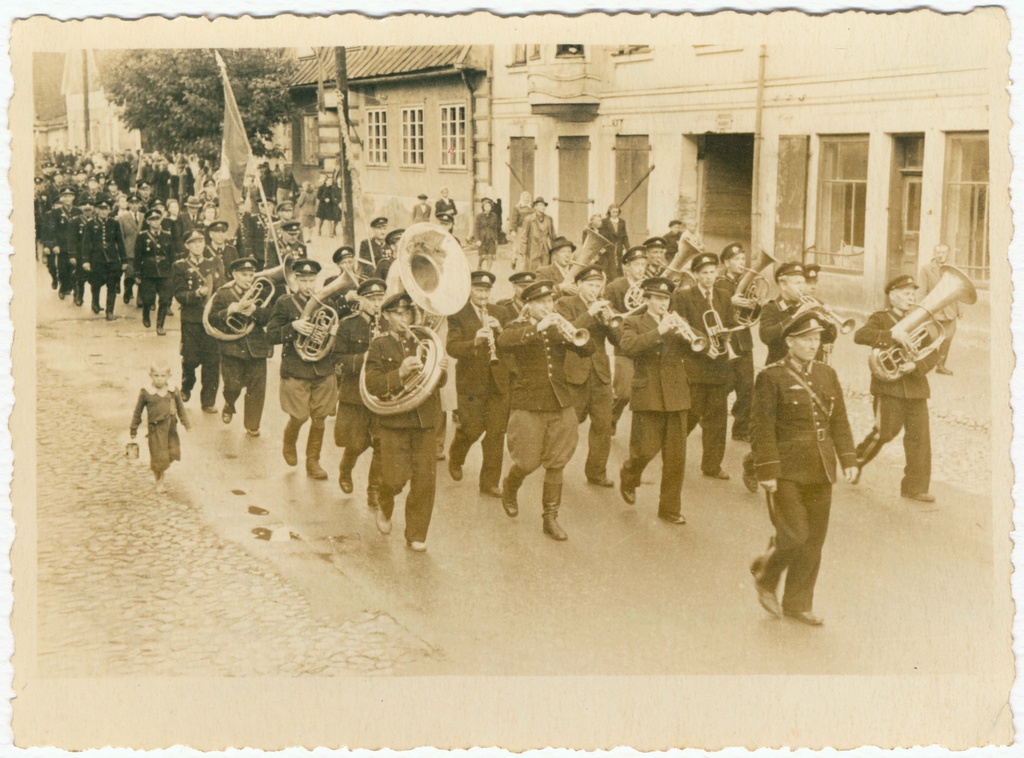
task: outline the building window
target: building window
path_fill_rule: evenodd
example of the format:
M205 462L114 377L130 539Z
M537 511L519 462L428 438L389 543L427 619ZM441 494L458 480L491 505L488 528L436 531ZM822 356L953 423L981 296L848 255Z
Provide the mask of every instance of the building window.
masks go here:
M447 105L441 107L441 167L466 167L466 105Z
M562 58L565 57L583 57L584 53L584 46L581 44L565 44L556 46L556 57Z
M651 51L650 45L620 45L613 54L615 56L627 56L637 54L647 53Z
M951 247L951 262L962 269L973 279L979 282L988 282L990 273L989 240L989 157L987 133L951 134L947 136L943 214L943 242Z
M530 60L539 60L541 56L541 45L537 44L529 45L530 50L529 55Z
M527 60L527 45L513 45L513 52L512 65L525 65Z
M386 165L388 161L387 113L385 109L366 110L367 126L367 165Z
M303 165L314 166L319 165L319 153L318 116L315 114L302 116L301 149L301 160Z
M402 165L409 166L421 166L425 164L424 141L424 109L420 107L402 108Z
M869 142L866 136L821 138L816 255L816 261L820 264L851 271L864 271L865 217Z

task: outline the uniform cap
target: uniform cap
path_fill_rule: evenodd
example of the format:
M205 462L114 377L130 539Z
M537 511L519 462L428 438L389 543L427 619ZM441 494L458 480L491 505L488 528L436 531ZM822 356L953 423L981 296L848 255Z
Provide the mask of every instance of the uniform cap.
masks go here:
M721 254L721 259L723 263L729 260L733 257L744 252L745 252L743 245L737 241L724 247Z
M604 279L604 274L603 269L595 265L589 265L580 270L575 276L574 279L576 283L591 279Z
M105 198L103 198L98 200L96 204L96 208L99 209L110 210L111 206L110 202Z
M137 183L136 188L140 190L142 189L151 188L151 184L145 181L141 181Z
M404 233L406 229L395 229L387 234L385 237L385 245L390 246L396 245Z
M549 280L538 280L526 287L520 296L523 302L529 302L555 294L555 283Z
M251 271L255 272L257 269L257 263L254 257L243 257L232 261L229 267L229 272L233 273L237 271Z
M667 249L668 246L664 238L660 237L654 237L647 239L644 243L645 248L659 247Z
M291 267L292 272L298 276L316 276L321 270L321 265L317 261L306 258L298 258L292 262Z
M35 184L40 184L44 182L44 178L37 176L33 179Z
M387 226L389 220L385 217L377 217L372 220L370 224L371 228L381 228Z
M129 203L141 203L142 199L139 195L132 193L134 194L129 195L127 199Z
M624 265L629 263L638 258L647 258L647 251L645 247L641 246L635 246L626 250L622 255L622 262Z
M206 242L206 238L204 234L197 230L193 230L185 240L185 244L190 244L197 241L201 241Z
M782 276L793 276L798 275L806 277L806 272L802 264L797 262L788 262L780 265L775 269L774 277L777 282Z
M671 221L670 221L668 225L671 229L672 226L681 225L683 225L683 221L676 219Z
M706 266L710 265L717 266L719 262L718 256L713 253L703 253L696 256L691 263L691 270L696 273Z
M207 179L203 184L204 188L212 186L216 187L216 183L215 181L211 179Z
M813 311L803 313L789 319L783 324L782 331L782 337L794 337L826 331L826 328L819 317Z
M279 213L283 210L294 210L294 203L289 201L288 201L277 204L275 211Z
M219 232L223 232L227 231L229 227L229 223L225 220L216 220L208 226L210 231Z
M481 206L486 203L490 203L493 207L494 203L490 198L485 197L480 200L480 202Z
M493 286L496 280L495 275L489 271L483 270L480 270L471 272L471 285L478 287L485 287L489 288Z
M654 294L668 296L674 291L674 285L669 279L662 277L653 277L644 280L641 285L643 291L647 294Z
M156 218L162 219L164 214L161 210L154 208L147 212L145 217L147 221L152 220Z
M286 232L293 233L297 232L301 229L301 225L299 221L288 221L281 224L281 229Z
M61 197L68 195L75 196L77 195L77 191L73 188L69 186L65 186L67 187L62 188L60 192Z
M574 252L576 249L576 245L565 237L559 236L552 241L550 252L553 253L561 248L569 247Z
M805 274L808 281L813 282L818 280L821 267L819 264L804 264Z
M887 296L892 290L896 289L913 288L917 290L918 286L913 276L906 274L892 278L886 285L884 291Z
M509 276L509 282L515 284L527 284L536 281L536 276L535 272L529 271L518 271Z
M383 295L386 293L386 282L378 278L371 278L361 282L357 289L357 295L365 297L378 294Z
M381 307L383 311L393 311L408 310L413 307L413 302L410 296L405 292L400 292L387 297L384 301Z
M340 264L341 261L346 258L352 258L355 256L355 252L353 248L349 246L341 246L332 254L332 259L335 264Z

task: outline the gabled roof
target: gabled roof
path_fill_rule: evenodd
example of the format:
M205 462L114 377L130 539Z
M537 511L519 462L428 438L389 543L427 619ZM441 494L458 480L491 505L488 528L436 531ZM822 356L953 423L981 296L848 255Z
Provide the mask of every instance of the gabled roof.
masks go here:
M449 70L454 71L463 67L476 68L477 66L469 61L472 46L466 45L449 46L381 46L348 48L346 59L349 82L415 73L435 73ZM292 85L299 87L316 85L318 80L317 69L319 58L315 55L299 59L299 65ZM333 48L328 48L323 59L322 69L325 85L334 83L334 70Z
M33 54L33 97L35 122L49 122L65 119L67 115L65 98L61 91L61 84L66 56L62 53L48 53L38 52Z

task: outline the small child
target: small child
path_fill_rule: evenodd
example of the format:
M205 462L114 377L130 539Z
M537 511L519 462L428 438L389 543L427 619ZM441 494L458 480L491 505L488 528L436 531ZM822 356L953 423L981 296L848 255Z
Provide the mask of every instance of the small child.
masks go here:
M163 475L173 461L181 459L179 439L176 428L179 417L187 431L191 426L179 392L169 387L170 369L165 361L155 361L150 368L151 386L142 388L131 421L130 433L133 440L142 421L143 409L147 411L148 441L150 456L150 465L155 477L157 493L165 492Z

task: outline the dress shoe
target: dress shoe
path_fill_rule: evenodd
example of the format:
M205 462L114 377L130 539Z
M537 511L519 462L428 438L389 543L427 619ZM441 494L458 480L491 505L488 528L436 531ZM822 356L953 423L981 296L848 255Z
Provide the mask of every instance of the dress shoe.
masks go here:
M940 367L936 368L936 374L949 376L954 375L952 371L944 367Z
M217 412L215 407L211 406L202 406L201 409L203 413L211 414L215 414Z
M58 293L59 299L63 300L67 297L66 296L68 293L64 291L61 291Z
M802 623L813 626L819 626L823 624L823 618L810 611L795 612L789 611L782 611L787 618L792 618Z
M156 334L159 336L164 336L166 335L166 331L163 326L158 326L156 330Z
M426 551L427 547L424 542L407 540L407 545L410 550L421 553Z
M759 482L755 475L749 474L745 469L742 474L742 480L746 488L752 493L757 493Z
M678 525L682 525L686 524L686 518L681 514L658 514L659 519L671 524Z
M501 489L495 486L483 486L479 488L480 494L495 498L501 499L503 496Z
M308 458L306 461L306 468L307 476L315 480L324 480L328 479L328 474L321 466L317 459Z
M74 300L74 304L76 307L80 307L84 304L84 300L81 298L76 297Z
M107 314L106 312L105 319L108 321L112 321L116 320L116 316L112 312L108 312Z
M862 466L855 466L855 473L853 478L851 484L855 485L859 483L861 477L862 471Z
M721 480L729 480L730 476L720 468L717 472L713 473L708 473L704 472L703 476L710 478Z
M603 476L599 478L587 478L588 483L597 486L607 488L614 488L614 482L606 476Z
M351 472L340 471L339 474L339 486L342 492L346 494L351 494L353 491L353 483L351 477Z
M190 390L181 389L181 395L183 402L189 402L191 395Z
M226 409L222 413L222 420L224 424L230 424L234 415L233 411L230 411Z
M149 312L144 312L142 320L143 326L147 329L151 327L151 321Z
M91 306L92 312L97 315L101 313L102 309L101 308L97 303L93 303Z
M248 427L245 431L247 436L254 438L260 437L260 430L256 429L248 429Z
M57 290L59 285L58 282L55 281L51 283L51 289L53 290Z
M760 584L759 577L762 560L760 556L750 567L750 571L754 579L755 587L760 605L769 613L776 617L781 617L782 613L782 609L775 592Z
M392 520L386 517L381 509L376 509L375 519L377 528L380 533L386 535L390 534L392 530Z
M128 304L131 300L131 296L129 294L125 293L122 298L124 304Z
M625 479L620 479L620 493L627 504L631 505L635 505L636 501L636 494L635 487L627 486Z
M462 466L458 464L453 460L450 459L448 465L449 472L452 479L457 482L461 481L463 478L463 473Z
M927 492L922 493L901 493L902 497L925 503L931 503L935 502L935 497Z

